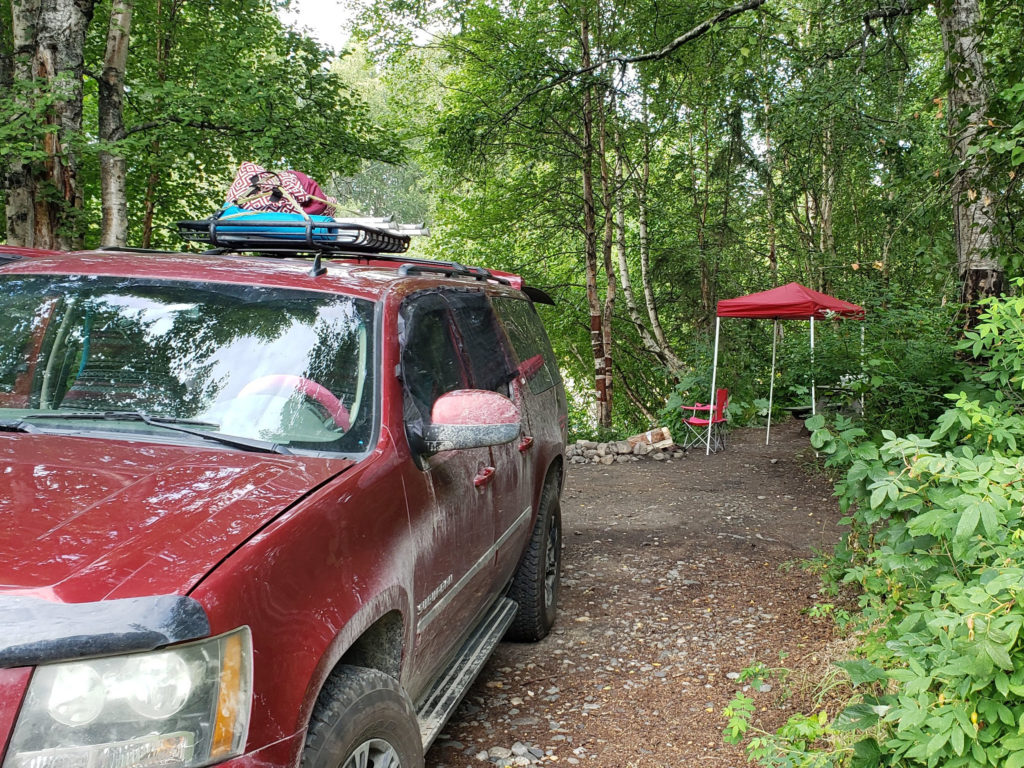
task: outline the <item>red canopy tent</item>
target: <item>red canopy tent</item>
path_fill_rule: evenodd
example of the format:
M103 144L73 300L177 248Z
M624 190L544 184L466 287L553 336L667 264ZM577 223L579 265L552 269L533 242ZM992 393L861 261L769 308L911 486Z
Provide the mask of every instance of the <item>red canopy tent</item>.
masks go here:
M794 282L776 288L717 302L717 317L771 318L778 319L797 319L824 318L838 316L863 320L866 313L862 307L813 290Z
M810 323L810 342L812 365L814 346L814 320L837 317L863 320L866 312L862 307L810 289L796 282L793 282L776 288L718 302L717 310L713 364L711 409L715 409L715 400L720 321L722 317L769 318L774 319L771 381L770 386L767 443L770 435L771 409L773 398L776 355L777 325L780 319L808 319ZM815 386L812 371L812 387L811 398L812 414L815 410ZM709 426L708 451L710 450L710 430Z

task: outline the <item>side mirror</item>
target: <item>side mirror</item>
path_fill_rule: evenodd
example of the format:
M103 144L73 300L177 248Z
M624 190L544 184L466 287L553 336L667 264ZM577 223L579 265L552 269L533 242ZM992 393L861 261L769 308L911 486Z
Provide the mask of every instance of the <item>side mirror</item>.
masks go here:
M427 453L475 448L509 443L516 439L520 432L520 413L518 407L507 398L495 392L482 390L456 390L443 395L435 401L431 414L431 423L424 428L423 436Z

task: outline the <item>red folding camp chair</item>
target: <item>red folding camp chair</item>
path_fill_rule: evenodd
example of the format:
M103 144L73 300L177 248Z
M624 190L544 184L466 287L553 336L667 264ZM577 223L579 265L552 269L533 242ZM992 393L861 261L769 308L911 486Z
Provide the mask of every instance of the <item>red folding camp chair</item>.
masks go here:
M692 413L682 420L688 431L684 444L685 448L708 445L709 436L708 431L710 414L710 451L717 451L725 448L725 432L724 425L726 421L724 413L728 403L728 388L721 388L716 390L713 415L710 404L697 403L692 406L681 406L681 410Z

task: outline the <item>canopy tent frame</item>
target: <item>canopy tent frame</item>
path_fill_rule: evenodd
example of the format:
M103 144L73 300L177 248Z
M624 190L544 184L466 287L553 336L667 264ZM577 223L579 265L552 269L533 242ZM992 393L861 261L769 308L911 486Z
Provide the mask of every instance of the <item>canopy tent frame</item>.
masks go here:
M811 407L812 415L816 414L816 384L814 375L815 319L824 319L837 317L864 320L865 314L863 307L813 290L794 282L776 288L718 302L716 316L710 404L711 412L714 413L716 389L721 317L768 318L773 319L772 362L769 396L768 423L766 434L766 446L770 440L771 412L773 403L779 321L783 319L808 319L810 324L811 386ZM706 440L706 454L710 455L711 427L709 422ZM864 333L861 328L861 352L863 357Z

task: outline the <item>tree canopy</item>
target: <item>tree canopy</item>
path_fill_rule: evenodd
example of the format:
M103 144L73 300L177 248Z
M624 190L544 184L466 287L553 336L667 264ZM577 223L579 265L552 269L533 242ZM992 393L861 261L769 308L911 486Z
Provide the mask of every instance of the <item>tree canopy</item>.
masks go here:
M0 123L7 241L66 248L105 242L174 246L173 221L213 211L239 160L301 168L323 181L352 212L428 221L433 236L416 246L424 254L515 270L555 295L561 308L546 318L574 394L576 428L626 431L659 421L666 402L698 396L706 386L716 301L795 280L869 307L866 351L842 329L821 341L846 350L831 369L816 361L818 380L855 374L876 384L865 407L889 414L895 393L915 390L936 409L935 362L951 358L949 339L973 321L971 312L956 309L1002 289L1024 264L1019 226L1024 141L1021 30L1024 10L1010 0L786 0L540 3L533 0L416 3L394 0L364 5L350 52L341 58L280 22L274 0L223 0L197 5L185 0L11 0L0 15ZM767 390L766 329L749 323L727 341L724 364L736 412L755 418ZM798 400L811 375L800 344L781 346L794 359L780 394Z
M522 0L509 3L376 3L364 13L362 31L388 82L401 81L409 67L433 73L431 100L439 106L418 157L430 180L434 232L429 251L521 271L556 294L567 310L550 319L567 370L580 391L593 389L591 415L599 424L622 431L651 421L675 385L687 396L708 369L709 333L717 300L795 280L875 308L919 307L934 314L929 339L903 337L904 344L928 343L929 355L948 348L948 336L971 320L955 318L944 308L1000 291L1004 277L1020 273L1022 244L1016 223L1022 202L1017 174L1024 159L1019 81L1024 59L1012 39L1022 12L1012 3L804 0L795 2L545 3ZM748 350L770 348L751 327L727 351L727 369L749 410L767 389L765 362ZM882 345L905 335L883 315L869 314L868 357L858 361L858 344L835 340L852 352L841 364L886 379L901 367ZM783 384L794 392L805 386L807 373Z

